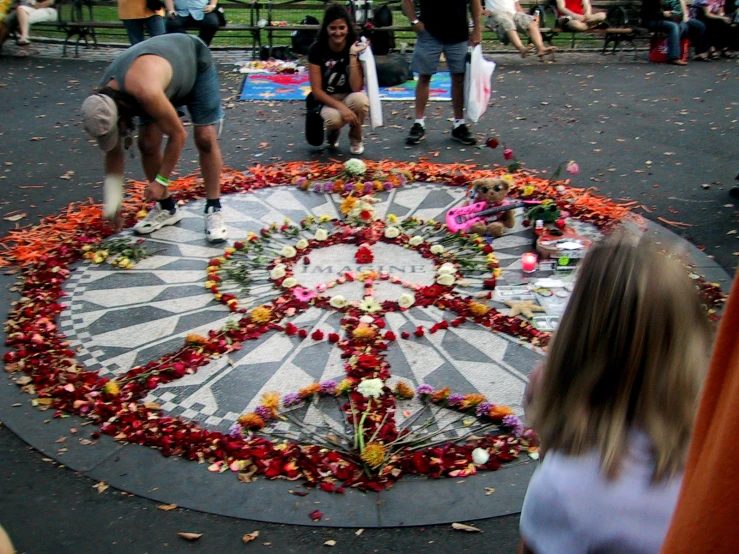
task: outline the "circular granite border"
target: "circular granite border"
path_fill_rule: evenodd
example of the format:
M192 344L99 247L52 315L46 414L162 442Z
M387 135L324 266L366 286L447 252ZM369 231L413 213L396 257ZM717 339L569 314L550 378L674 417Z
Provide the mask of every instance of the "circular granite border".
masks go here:
M92 429L85 426L85 420L76 416L54 419L52 410L41 411L31 406L29 397L8 378L0 386L0 419L24 441L65 467L124 491L156 501L213 514L274 523L340 527L389 527L437 524L488 518L520 512L527 485L536 464L530 461L516 462L493 472L482 472L468 478L432 480L420 477L405 477L390 490L379 493L367 493L351 488L344 494L333 494L304 488L301 481L267 480L262 478L250 484L239 483L234 476L208 472L204 466L176 457L165 458L155 449L134 445L121 445L105 435L91 445L70 439L70 427L79 429L73 437L88 438ZM701 251L665 228L647 222L647 232L654 240L682 248L695 261L695 271L710 281L719 282L726 293L730 289L731 277ZM10 290L15 282L13 277L2 275L0 283L9 293L0 298L0 312L7 314L14 295ZM313 522L308 515L317 509L325 515L320 521ZM309 492L306 496L290 495L291 490ZM62 436L69 437L63 444L55 442Z

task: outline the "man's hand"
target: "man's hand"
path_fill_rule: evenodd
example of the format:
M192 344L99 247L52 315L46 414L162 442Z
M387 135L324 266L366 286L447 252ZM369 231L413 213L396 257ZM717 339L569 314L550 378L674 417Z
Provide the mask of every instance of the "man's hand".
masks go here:
M478 27L475 28L474 27L470 36L469 43L473 47L481 43L482 39L481 29Z
M207 14L208 13L212 12L216 7L216 4L209 4L204 7L203 12Z
M155 181L151 181L147 186L144 195L144 201L147 202L154 200L159 200L163 198L166 193L167 188L160 184Z

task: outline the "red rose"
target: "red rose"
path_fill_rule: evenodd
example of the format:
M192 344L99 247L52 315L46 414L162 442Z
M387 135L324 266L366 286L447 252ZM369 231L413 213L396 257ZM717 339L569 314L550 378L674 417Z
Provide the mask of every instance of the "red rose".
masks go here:
M488 138L486 142L486 146L494 149L498 147L499 145L499 140L494 137L490 137L492 138Z
M328 341L332 343L335 343L339 341L340 339L339 335L336 333L329 333L328 337Z
M323 340L324 336L323 332L319 329L316 329L311 335L311 339L318 341Z
M304 339L308 336L308 332L304 329L299 329L298 334L299 338Z
M488 290L492 290L495 289L496 285L496 279L494 276L493 278L485 279L483 282L483 288Z
M410 338L410 333L406 331L403 331L401 334L401 338L406 339L406 340Z
M384 335L384 337L383 338L388 341L395 341L396 339L396 335L391 331L387 331Z
M417 337L421 337L424 336L425 333L423 327L419 326L418 326L414 332L414 333Z

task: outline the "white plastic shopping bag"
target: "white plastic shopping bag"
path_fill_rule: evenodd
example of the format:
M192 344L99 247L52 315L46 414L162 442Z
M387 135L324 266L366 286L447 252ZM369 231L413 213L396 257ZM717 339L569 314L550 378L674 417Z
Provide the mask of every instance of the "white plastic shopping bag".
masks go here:
M465 82L465 107L467 120L473 123L477 123L487 109L491 93L492 81L492 76L496 66L495 62L485 59L482 54L482 49L479 44L472 49L467 64Z
M359 54L359 59L363 66L364 75L369 102L370 122L372 129L383 126L383 118L375 60L370 45L366 49Z

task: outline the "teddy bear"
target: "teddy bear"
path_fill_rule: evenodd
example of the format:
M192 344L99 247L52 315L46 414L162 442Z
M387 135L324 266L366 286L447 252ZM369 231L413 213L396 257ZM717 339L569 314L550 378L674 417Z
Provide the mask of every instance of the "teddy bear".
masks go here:
M506 198L511 186L511 180L504 178L482 178L472 182L473 194L473 203L486 202L486 209L500 207L504 207L506 203ZM482 217L485 220L473 224L469 229L471 233L498 238L503 235L507 229L514 227L515 217L512 208Z

